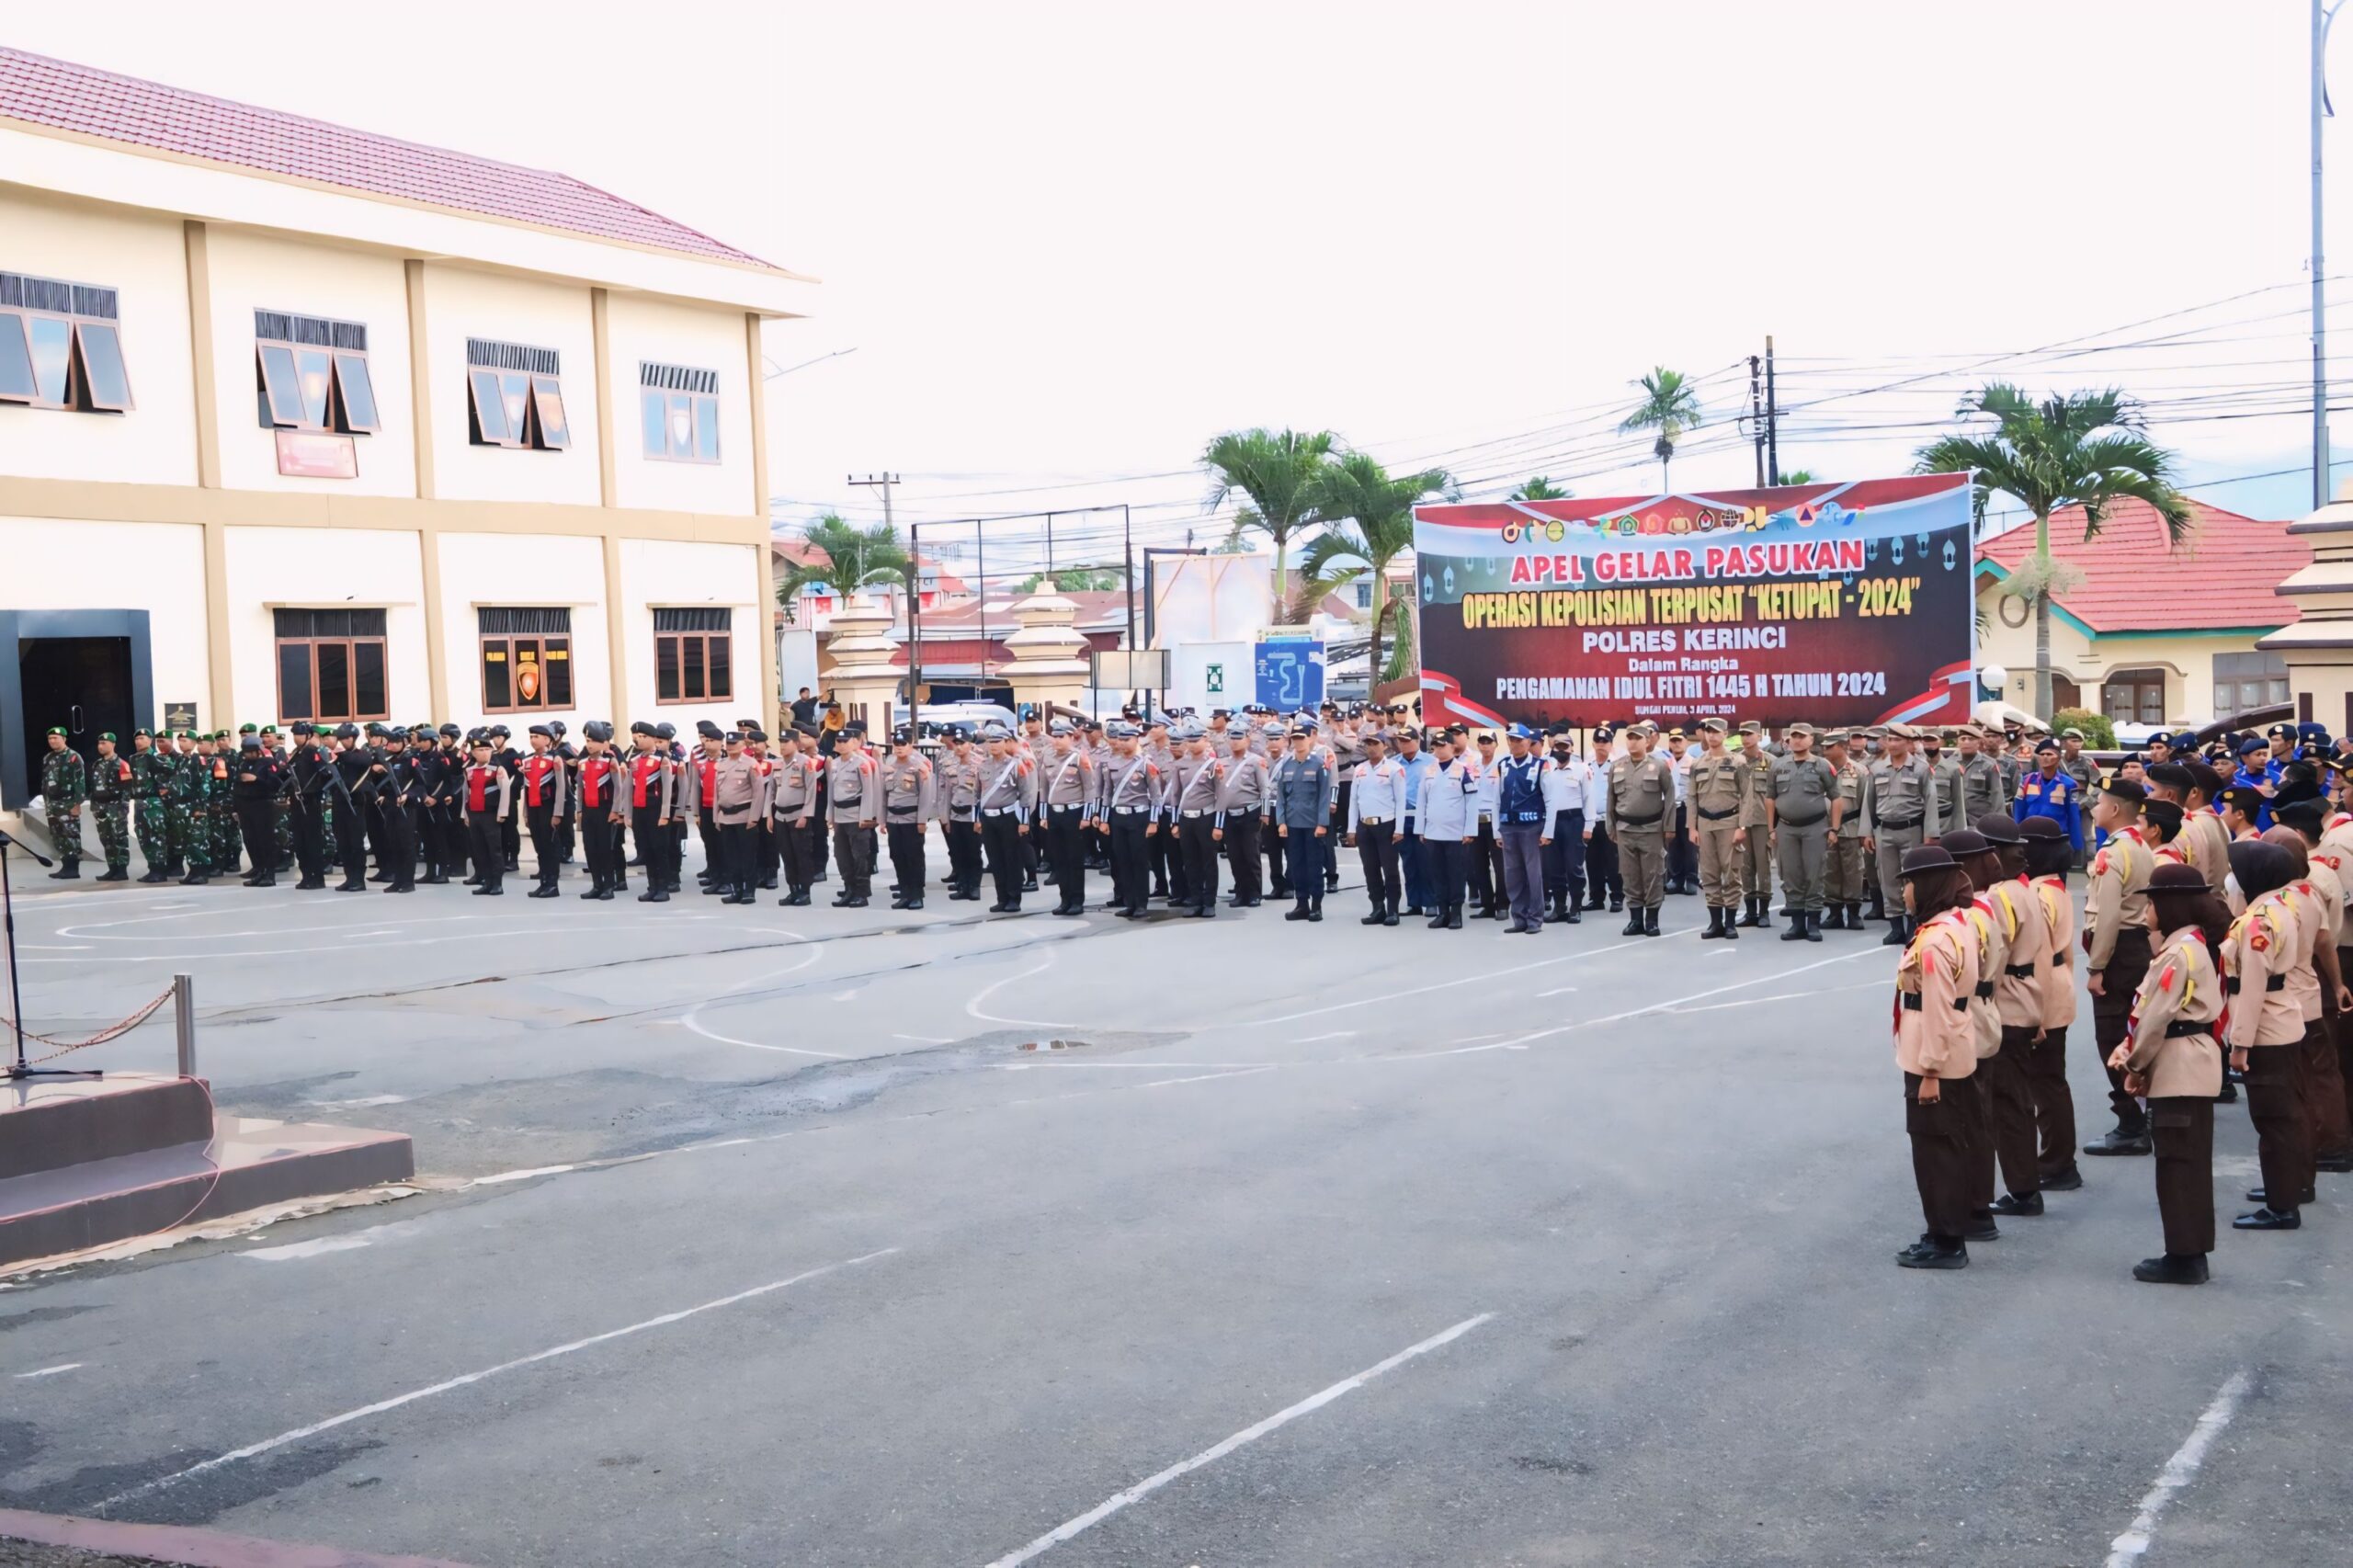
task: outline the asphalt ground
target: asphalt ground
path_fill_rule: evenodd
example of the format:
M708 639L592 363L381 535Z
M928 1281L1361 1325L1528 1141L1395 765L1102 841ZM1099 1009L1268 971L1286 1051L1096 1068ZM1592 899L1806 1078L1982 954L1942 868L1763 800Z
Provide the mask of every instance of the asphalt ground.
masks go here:
M96 1029L187 971L198 977L201 1064L225 1110L408 1130L433 1192L14 1282L0 1293L0 1505L495 1564L1808 1564L2341 1563L2353 1494L2347 1178L2329 1176L2297 1235L2223 1235L2204 1289L2139 1286L2127 1270L2160 1246L2148 1161L2085 1161L2086 1184L1944 1275L1893 1267L1920 1228L1887 1028L1893 955L1876 937L1699 943L1699 900L1670 898L1661 939L1626 938L1606 915L1531 937L1361 927L1353 889L1312 926L1261 910L1146 922L983 915L934 892L922 913L723 907L691 892L665 906L475 899L452 887L399 898L175 886L54 890L18 870L27 1015L44 1034ZM2225 1221L2254 1177L2253 1134L2234 1107L2217 1118L2217 1194ZM164 1018L85 1056L108 1068L169 1068ZM2086 1010L2073 1071L2085 1131L2105 1125Z

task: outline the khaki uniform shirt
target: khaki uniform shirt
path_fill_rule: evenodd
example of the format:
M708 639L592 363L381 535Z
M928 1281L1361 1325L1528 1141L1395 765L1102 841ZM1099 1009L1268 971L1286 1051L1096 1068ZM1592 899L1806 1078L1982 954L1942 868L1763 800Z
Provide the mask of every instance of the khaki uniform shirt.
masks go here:
M926 823L938 814L933 765L918 755L902 761L894 756L882 762L879 771L885 824L898 825Z
M2223 1008L2224 990L2200 933L2193 926L2166 937L2135 997L2128 1070L2148 1075L2148 1098L2188 1096L2211 1098L2222 1088L2222 1064L2213 1028ZM2173 1036L2172 1026L2178 1022L2208 1025L2202 1032Z
M1040 797L1045 807L1085 807L1094 792L1092 768L1086 753L1074 747L1067 756L1049 750L1037 763L1040 777Z
M1936 760L1927 767L1933 791L1933 812L1925 826L1926 835L1934 838L1966 824L1961 813L1961 769L1956 757L1950 754L1940 753Z
M2047 877L2035 880L2031 885L2041 906L2047 942L2040 1025L2048 1030L2064 1029L2074 1023L2076 1008L2073 960L2075 926L2072 895L2063 877Z
M1610 769L1608 783L1608 812L1612 836L1626 833L1646 833L1665 830L1666 817L1672 812L1676 794L1672 765L1666 758L1653 753L1638 763L1628 757L1620 757Z
M1986 891L1984 899L2007 949L2002 972L1993 976L2000 1024L2005 1028L2038 1029L2044 1027L2044 983L2049 971L2050 937L2043 903L2034 889L2023 879L2001 881Z
M1978 946L1967 919L1957 912L1949 911L1923 923L1905 949L1898 967L1894 1057L1905 1073L1949 1079L1973 1076L1978 1060L1974 1028L1967 1011L1979 980Z
M1733 753L1742 774L1743 794L1738 825L1748 830L1768 826L1767 804L1769 795L1768 786L1776 758L1760 749L1756 758L1749 759L1743 751Z
M2001 767L1995 759L1982 754L1961 763L1961 786L1963 826L1972 824L1980 817L1996 812L2006 813L2014 790L2006 787Z
M1768 779L1768 797L1777 821L1799 827L1808 826L1825 818L1836 790L1836 773L1830 764L1818 755L1809 754L1806 757L1788 756L1776 760Z
M830 760L826 776L826 821L835 825L872 825L878 819L880 789L877 780L877 765L872 756L862 752L853 756L837 754Z
M2097 854L2090 868L2085 933L2089 968L2102 971L2111 961L2118 936L2126 927L2143 928L2149 881L2156 858L2137 827L2127 827L2113 836Z
M2306 1027L2300 1004L2287 988L2287 979L2297 964L2302 937L2296 914L2280 903L2277 891L2256 899L2234 923L2223 945L2224 988L2230 996L2227 1044L2234 1050L2293 1044L2302 1040Z
M1928 822L1933 797L1927 767L1916 754L1900 766L1882 756L1866 772L1865 816L1867 835L1873 835L1889 824L1913 824L1932 836L1936 830Z
M758 759L746 755L722 756L712 767L713 787L712 818L720 825L745 825L767 814L768 782Z
M1747 799L1746 777L1749 770L1738 756L1727 753L1718 757L1701 754L1689 761L1687 773L1689 827L1703 833L1716 829L1739 828Z
M1864 834L1863 807L1866 790L1865 775L1862 767L1851 759L1835 767L1836 781L1833 798L1843 804L1836 837L1841 840L1859 840Z
M1221 782L1216 809L1227 815L1262 811L1267 798L1269 775L1267 762L1262 755L1246 752L1238 758L1229 753L1221 758L1224 770Z

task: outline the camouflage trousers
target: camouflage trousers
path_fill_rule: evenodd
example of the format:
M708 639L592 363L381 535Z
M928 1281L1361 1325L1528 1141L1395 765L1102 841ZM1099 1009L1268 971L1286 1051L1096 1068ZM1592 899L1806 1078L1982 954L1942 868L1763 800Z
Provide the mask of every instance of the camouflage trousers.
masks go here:
M102 855L110 870L122 870L129 865L131 847L128 801L117 801L104 803L93 802L90 807Z
M142 856L151 869L160 869L169 864L171 858L170 806L161 799L142 799L136 803L134 819L139 845Z
M165 805L171 860L183 864L190 873L208 872L212 865L211 823L208 809L199 802L173 801Z
M215 870L233 874L241 869L241 849L242 836L233 804L223 801L209 803L207 821L210 840L210 861Z
M60 859L68 866L77 864L84 855L81 823L81 803L76 802L70 806L55 811L49 820L49 829Z
M291 864L294 857L293 837L293 805L290 800L280 799L274 805L274 848L276 856L275 869L283 869Z

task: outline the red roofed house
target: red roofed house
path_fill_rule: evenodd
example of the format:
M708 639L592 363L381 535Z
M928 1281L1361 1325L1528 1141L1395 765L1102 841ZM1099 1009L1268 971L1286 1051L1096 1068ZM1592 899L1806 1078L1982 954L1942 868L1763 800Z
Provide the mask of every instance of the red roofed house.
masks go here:
M2055 708L2089 708L2124 724L2191 725L2289 700L2289 673L2282 656L2258 649L2257 642L2297 618L2296 606L2277 592L2281 582L2311 562L2312 546L2279 522L2260 521L2199 502L2196 531L2174 548L2153 508L2128 501L2114 507L2096 539L2085 541L2082 508L2066 508L2051 518L2052 554L2081 579L2052 597L2052 653ZM1976 565L1981 663L2004 665L2011 676L2007 701L2030 709L2035 647L2032 607L2002 590L2005 580L2034 554L2034 528L2026 525L1981 542Z
M100 732L161 727L233 732L241 722L528 722L715 719L772 711L776 658L761 364L763 322L801 313L809 280L581 180L0 48L0 809L26 804L43 730L63 723L86 754ZM422 88L472 84L455 55L448 81Z

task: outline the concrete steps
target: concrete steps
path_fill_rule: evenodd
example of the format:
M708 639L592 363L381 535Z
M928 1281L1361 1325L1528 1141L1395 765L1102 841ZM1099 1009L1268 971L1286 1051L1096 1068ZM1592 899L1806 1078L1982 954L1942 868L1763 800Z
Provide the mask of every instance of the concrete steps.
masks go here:
M343 1127L216 1115L200 1080L111 1074L99 1080L30 1080L0 1085L0 1267L98 1246L254 1208L410 1178L415 1170L412 1142L406 1135Z

